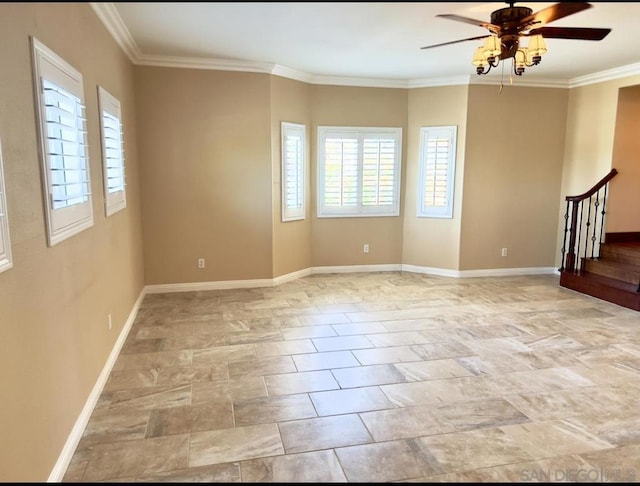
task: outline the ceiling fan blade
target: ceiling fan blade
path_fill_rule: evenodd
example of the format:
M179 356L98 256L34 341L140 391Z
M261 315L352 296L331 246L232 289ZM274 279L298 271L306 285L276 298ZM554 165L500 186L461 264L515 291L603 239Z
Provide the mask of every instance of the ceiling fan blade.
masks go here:
M592 5L586 2L562 2L550 6L532 14L529 16L521 20L520 24L536 24L543 25L592 7Z
M543 27L530 30L527 35L535 35L539 34L546 38L572 39L579 40L591 40L596 41L601 40L611 32L611 29L605 28L591 28L549 27Z
M420 48L422 49L427 49L448 45L455 44L457 43L469 41L483 39L488 37L491 35L485 35L481 36L463 39L433 45L422 47Z
M458 21L482 27L489 29L492 32L497 33L501 30L500 26L496 25L486 22L462 16L453 14L440 14L435 17L440 17Z

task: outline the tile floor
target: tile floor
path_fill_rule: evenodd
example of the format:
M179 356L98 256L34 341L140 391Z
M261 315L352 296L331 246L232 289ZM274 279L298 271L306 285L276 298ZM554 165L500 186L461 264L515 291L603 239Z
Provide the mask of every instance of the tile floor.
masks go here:
M561 288L555 276L453 279L398 272L310 276L272 288L191 292L147 295L66 473L64 481L341 482L434 481L587 481L640 480L640 313Z

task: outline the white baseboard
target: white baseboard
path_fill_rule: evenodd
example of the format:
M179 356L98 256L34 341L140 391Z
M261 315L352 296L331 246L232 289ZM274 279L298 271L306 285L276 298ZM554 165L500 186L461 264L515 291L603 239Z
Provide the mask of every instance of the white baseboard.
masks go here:
M273 286L275 286L307 276L312 273L312 268L307 268L297 271L276 277L272 280Z
M149 285L145 286L145 294L181 292L194 291L223 290L229 289L273 287L273 279L253 279L250 280L215 281L186 283Z
M311 267L311 274L343 273L375 272L401 271L402 265L400 264L379 264L375 265L360 265L338 266L331 266Z
M514 268L492 269L473 270L459 271L459 278L476 277L489 277L512 276L542 275L553 274L555 270L555 267L532 267L528 268Z
M476 270L454 270L402 264L402 271L432 275L456 278L489 277L512 276L540 275L545 274L552 274L557 271L554 267L541 267L519 268L486 269Z
M379 265L364 265L311 267L293 272L270 279L235 280L229 281L216 281L170 284L147 285L144 289L145 294L198 291L250 288L254 288L271 287L303 277L313 274L338 273L373 272L400 271L403 266L399 264L383 264Z
M456 278L460 278L459 271L455 270L439 268L431 267L427 267L411 265L403 264L401 270L405 272L424 274L430 275L447 277Z
M134 322L141 304L145 295L144 288L140 294L133 307L95 384L83 408L72 429L55 465L51 472L47 482L62 482L65 473L96 405L129 332Z
M427 267L403 264L376 264L373 265L321 266L307 268L276 277L272 279L262 279L219 281L150 285L145 286L144 294L234 289L272 287L310 275L315 274L346 273L375 272L389 272L400 271L455 278L483 277L532 275L558 273L554 267L513 268L473 270L462 271L432 267Z

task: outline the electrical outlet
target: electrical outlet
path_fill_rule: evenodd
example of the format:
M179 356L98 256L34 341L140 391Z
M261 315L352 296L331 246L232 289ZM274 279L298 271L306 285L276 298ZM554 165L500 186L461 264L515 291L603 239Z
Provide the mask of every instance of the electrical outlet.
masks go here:
M112 330L112 318L111 314L108 314L108 329L111 330Z
M364 244L364 248L363 249L364 253L368 253L369 251L369 244Z
M501 256L504 257L508 256L507 255L507 248L502 248L501 252Z
M203 269L201 268L205 268L205 259L203 258L199 258L198 261L198 268Z

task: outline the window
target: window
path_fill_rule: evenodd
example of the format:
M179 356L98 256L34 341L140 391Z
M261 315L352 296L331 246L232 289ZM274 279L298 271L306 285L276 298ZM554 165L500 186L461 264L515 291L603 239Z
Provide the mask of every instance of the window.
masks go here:
M62 59L34 38L32 38L34 67L34 84L36 95L40 141L43 188L45 202L48 240L49 247L93 225L89 167L86 139L86 121L84 117L84 100L82 75Z
M282 222L305 219L305 171L306 137L306 129L304 125L282 122L281 126L282 146L282 164L281 179L282 201Z
M391 216L399 216L399 205L402 128L395 128L318 127L318 217Z
M453 198L456 151L456 126L444 126L442 127L422 127L420 131L420 160L417 217L453 218Z
M122 126L121 121L121 106L119 101L103 88L99 86L98 93L101 127L103 168L105 207L105 212L107 217L120 210L126 208L125 175Z
M1 146L0 144L0 272L4 271L12 267L12 259L9 234L7 210L3 172L3 166Z

